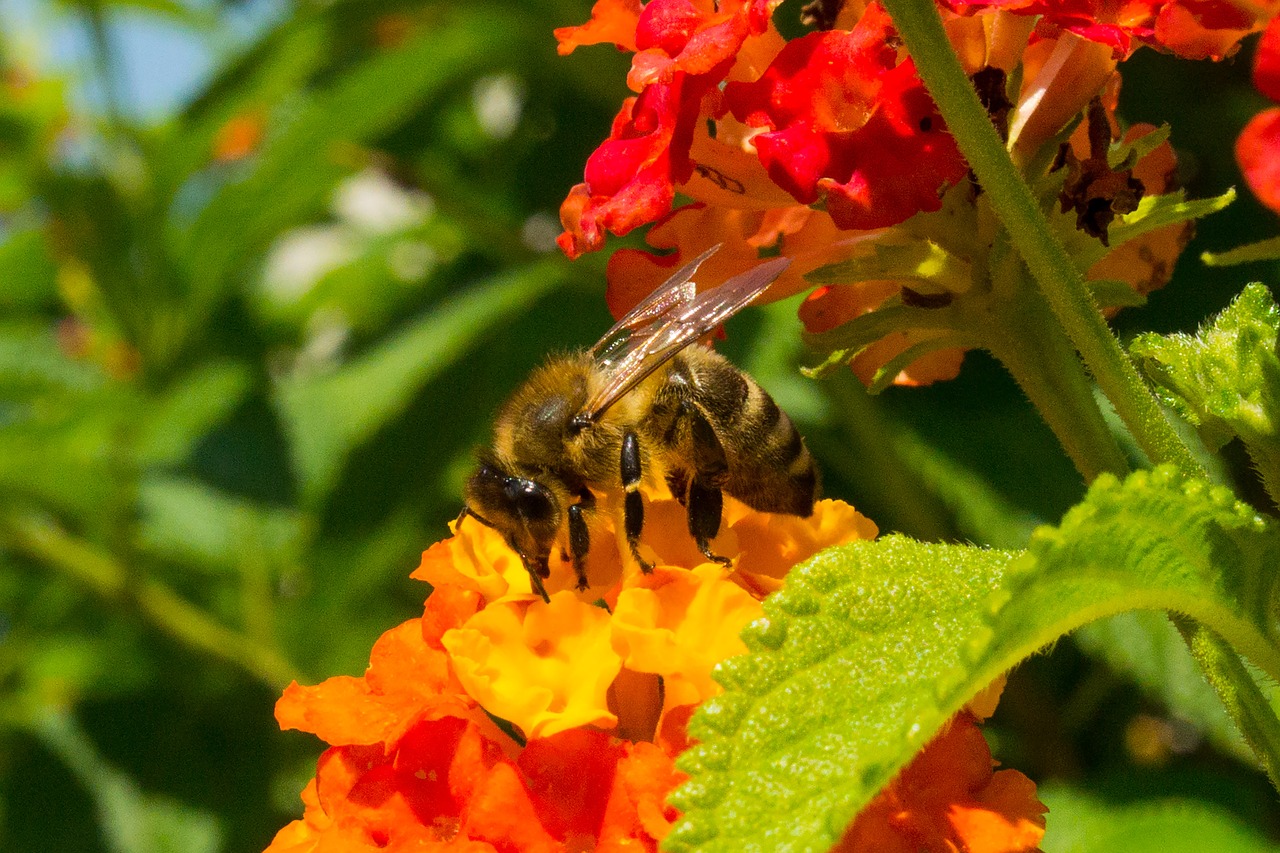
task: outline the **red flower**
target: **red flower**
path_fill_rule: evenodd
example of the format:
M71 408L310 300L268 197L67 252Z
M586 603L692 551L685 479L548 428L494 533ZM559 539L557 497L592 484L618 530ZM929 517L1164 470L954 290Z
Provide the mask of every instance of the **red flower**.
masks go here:
M993 771L992 757L972 714L962 711L944 732L938 735L857 817L833 852L917 853L921 851L967 851L971 853L1006 853L1036 850L1045 830L1045 807L1038 801L1034 783L1016 770Z
M1222 59L1235 54L1243 37L1261 28L1280 6L1275 1L1248 4L1226 0L991 0L987 2L963 0L941 0L942 5L962 15L988 10L1001 10L1028 15L1042 15L1041 27L1064 30L1111 47L1117 58L1128 56L1139 45L1144 44L1190 59Z
M1280 214L1280 107L1273 107L1262 111L1253 117L1236 140L1235 155L1245 179L1255 196L1266 206ZM1280 17L1270 23L1259 42L1253 72L1253 81L1258 90L1274 101L1280 101Z
M1236 142L1235 154L1245 179L1255 196L1266 206L1280 214L1280 108L1270 108L1254 116L1241 133Z
M964 178L967 168L909 60L898 65L891 21L877 4L870 5L852 31L815 32L787 44L759 80L752 83L731 83L726 86L726 100L735 116L751 125L770 128L752 139L759 156L774 181L807 205L824 193L832 218L840 228L865 230L897 224L920 210L938 210L941 189Z
M671 82L651 84L639 97L627 99L614 122L611 136L587 159L584 183L574 186L561 208L561 219L566 231L557 240L562 250L571 257L602 247L605 231L621 235L666 213L671 208L676 183L689 179L694 165L688 155L701 98L714 83L679 72Z
M770 12L781 0L738 0L714 5L683 0L653 0L643 7L621 0L598 0L589 24L556 31L563 53L583 44L611 41L620 48L637 50L627 82L640 97L627 100L615 120L610 137L589 157L583 183L573 187L560 210L565 231L557 242L570 258L602 247L606 231L621 235L670 211L677 185L689 180L696 166L690 154L697 122L722 113L718 87L729 75L747 38L767 32Z

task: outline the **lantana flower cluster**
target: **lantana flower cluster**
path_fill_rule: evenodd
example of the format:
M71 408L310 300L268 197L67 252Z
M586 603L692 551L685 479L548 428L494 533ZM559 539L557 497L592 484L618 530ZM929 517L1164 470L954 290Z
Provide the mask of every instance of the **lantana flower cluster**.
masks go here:
M389 850L510 851L656 850L678 816L665 799L684 779L674 760L690 745L685 725L696 706L721 692L711 673L717 662L746 651L738 633L761 614L761 598L784 583L788 568L829 546L877 535L872 522L841 501L820 501L809 519L758 513L727 497L724 527L712 546L735 561L732 569L704 560L684 530L684 508L667 495L650 496L641 551L657 565L649 575L621 556L613 514L601 512L594 521L590 590L579 591L571 565L553 560L548 603L532 592L524 565L492 529L468 522L425 552L414 577L433 585L422 616L391 629L375 644L366 674L287 688L275 711L282 727L312 732L330 744L303 795L305 815L279 832L268 853ZM997 771L975 721L991 710L977 705L962 714L850 828L842 850L1034 850L1043 833L1043 810L1030 780L1013 770Z
M811 4L832 13L823 28L786 41L770 17L779 0L598 0L587 24L557 30L561 53L604 42L635 53L626 83L636 95L625 100L608 137L588 159L583 182L572 189L561 207L561 247L571 258L603 247L607 233L622 235L645 224L651 252L621 248L608 261L609 305L620 316L680 265L718 243L725 247L708 263L707 282L722 281L775 252L795 261L767 296L780 299L822 283L799 313L808 332L819 334L883 309L946 307L957 301L1000 300L998 258L991 255L991 217L982 194L881 6L856 0ZM1138 229L1113 245L1109 226L1147 199L1174 192L1172 150L1139 141L1156 128L1122 128L1113 114L1121 82L1117 64L1138 49L1156 49L1190 59L1223 59L1237 52L1241 38L1264 27L1280 7L1278 0L1152 0L1044 2L1040 0L938 0L948 38L1064 242L1085 243L1081 273L1101 286L1121 281L1136 293L1099 295L1102 306L1117 309L1165 283L1190 232L1179 222L1154 235ZM884 318L849 360L864 382L920 384L956 376L964 350L987 345L979 332L919 316ZM930 246L927 258L902 248Z

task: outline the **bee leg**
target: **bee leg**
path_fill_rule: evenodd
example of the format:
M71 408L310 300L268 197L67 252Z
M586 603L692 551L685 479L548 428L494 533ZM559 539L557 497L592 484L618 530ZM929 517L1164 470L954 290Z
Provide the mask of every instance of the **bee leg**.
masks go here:
M550 573L546 554L540 557L532 558L518 550L512 543L511 548L519 553L530 578L532 591L540 596L545 602L549 603L549 596L543 583L543 578L549 577Z
M712 553L709 543L718 533L721 522L723 503L721 490L717 487L708 485L696 477L690 482L687 501L687 512L689 529L700 551L708 560L727 566L731 564L731 559Z
M712 553L709 543L718 533L722 519L723 501L720 485L727 474L728 464L722 444L704 415L693 404L685 403L681 412L690 421L694 472L689 481L686 504L689 530L702 554L712 561L729 566L732 560Z
M585 487L579 494L579 502L568 507L569 548L579 590L585 590L589 587L586 569L586 558L590 545L590 536L586 521L586 513L594 508L595 496Z
M639 552L639 539L644 523L644 507L639 489L642 478L642 470L639 440L634 431L627 430L623 438L621 453L621 479L625 491L624 504L624 525L626 537L633 557L644 573L653 571L653 565L644 559Z

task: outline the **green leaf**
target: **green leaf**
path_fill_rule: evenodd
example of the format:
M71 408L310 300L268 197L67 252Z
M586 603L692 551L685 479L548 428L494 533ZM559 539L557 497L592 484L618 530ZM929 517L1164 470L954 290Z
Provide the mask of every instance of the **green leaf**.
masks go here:
M1113 169L1118 169L1127 164L1133 164L1153 151L1170 138L1172 131L1171 126L1166 123L1130 141L1122 140L1113 143L1107 155L1108 163Z
M470 7L465 15L459 15L393 49L377 53L358 68L339 77L333 86L300 105L296 116L283 132L267 141L251 174L241 181L225 185L200 214L187 243L175 252L190 261L190 272L197 294L216 296L234 280L235 272L282 230L318 213L335 182L351 170L341 155L341 145L369 141L395 127L421 105L491 68L498 59L519 50L520 28L512 26L512 12Z
M1062 232L1069 235L1068 246L1080 270L1086 271L1102 258L1128 242L1165 227L1191 221L1225 209L1236 199L1235 190L1229 190L1219 196L1188 201L1183 191L1143 197L1137 209L1116 219L1108 229L1109 246L1103 246L1099 241L1073 229Z
M251 378L245 365L224 362L203 364L182 378L161 398L145 410L137 450L140 461L152 464L174 464L185 460L196 441L228 417L243 400L251 387Z
M1280 260L1280 235L1222 252L1203 252L1200 258L1205 265L1218 267L1257 262Z
M220 569L242 570L265 563L283 567L297 560L302 550L308 530L306 520L300 513L265 507L222 493L196 481L166 477L150 477L141 484L139 497L142 516L140 529L141 545L148 550L184 563L194 563Z
M973 285L971 264L930 240L901 237L899 243L890 242L894 236L889 234L876 241L854 244L853 257L817 268L804 276L807 281L818 284L845 284L862 281L892 279L911 283L912 288L926 294L964 293Z
M1252 283L1231 304L1193 337L1183 334L1138 336L1130 350L1148 375L1164 390L1167 401L1198 427L1207 444L1215 449L1237 435L1243 442L1274 499L1280 496L1280 361L1276 349L1280 310L1265 286Z
M0 243L0 307L8 309L36 309L54 304L57 299L56 275L57 270L43 232L35 229L11 232Z
M1049 808L1048 831L1041 845L1044 853L1201 853L1263 853L1276 849L1264 836L1221 808L1193 800L1169 799L1131 804L1110 803L1076 790L1059 785L1042 787L1038 795Z
M59 757L94 800L107 851L119 853L215 853L222 848L223 834L216 817L208 813L172 800L148 794L123 772L107 762L98 752L94 744L66 711L49 710L34 722L33 729L50 751Z
M96 366L88 363L72 361L59 350L53 329L46 323L27 321L0 321L0 394L4 400L55 393L77 396L93 391L104 384L105 378Z
M815 367L802 369L803 373L811 378L821 377L842 366L864 349L887 335L895 332L927 329L959 336L963 327L963 319L952 306L930 309L917 308L901 304L896 299L872 311L863 314L829 331L814 334L804 333L802 337L810 349L827 354L823 362Z
M1276 640L1274 567L1280 558L1280 531L1221 490L1163 468L1120 481L1103 475L1057 528L1040 528L1023 555L950 545L928 545L894 537L828 550L792 572L783 591L765 602L765 617L743 632L750 654L721 664L716 673L726 692L702 706L689 730L700 742L680 763L693 777L671 800L685 814L667 841L667 850L826 850L837 840L854 816L968 700L1003 672L1068 632L1098 618L1134 609L1168 609L1186 614L1218 632L1274 679L1280 670Z
M290 450L306 501L313 503L321 499L336 478L348 453L398 414L422 385L451 368L481 334L523 311L560 282L562 265L546 260L496 277L442 302L435 309L360 358L331 373L315 376L296 376L281 382L276 399L290 440Z

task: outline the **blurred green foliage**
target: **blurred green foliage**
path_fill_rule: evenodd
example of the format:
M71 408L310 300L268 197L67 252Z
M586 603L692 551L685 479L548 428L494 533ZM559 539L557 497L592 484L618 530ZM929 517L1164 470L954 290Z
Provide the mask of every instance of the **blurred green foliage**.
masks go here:
M285 6L252 38L233 38L237 4L68 0L36 6L88 35L85 63L64 73L39 72L0 26L0 851L256 851L300 809L297 797L320 749L311 737L277 731L269 709L284 683L363 671L374 638L418 611L426 589L406 575L459 509L461 480L500 400L546 352L591 343L606 326L601 257L570 264L553 251L557 207L623 98L626 57L605 47L558 58L550 29L587 19L588 0L458 3L346 0ZM800 353L794 300L736 318L726 349L791 411L822 460L828 493L851 500L882 527L921 538L1020 547L1035 523L1054 522L1084 487L1007 375L977 354L957 381L930 389L891 389L873 401L847 376L819 385L796 374ZM1212 800L1263 834L1280 830L1263 777L1244 762L1172 631L1164 622L1102 629L1017 673L991 732L1001 759L1038 779L1063 778L1102 798L1145 792ZM1226 153L1229 139L1261 100L1248 89L1244 64L1192 65L1142 53L1131 64L1122 110L1129 119L1171 122L1191 192L1207 197L1238 181ZM155 17L204 44L218 69L180 109L143 121L122 89L116 23L124 13ZM1207 222L1170 286L1119 320L1121 331L1191 329L1243 284L1239 269L1204 270L1193 255L1265 236L1275 224L1247 198ZM1139 635L1161 652L1160 689L1122 651ZM1150 718L1186 736L1134 747L1134 722ZM801 2L791 0L777 14L794 23ZM87 81L102 97L86 105Z

